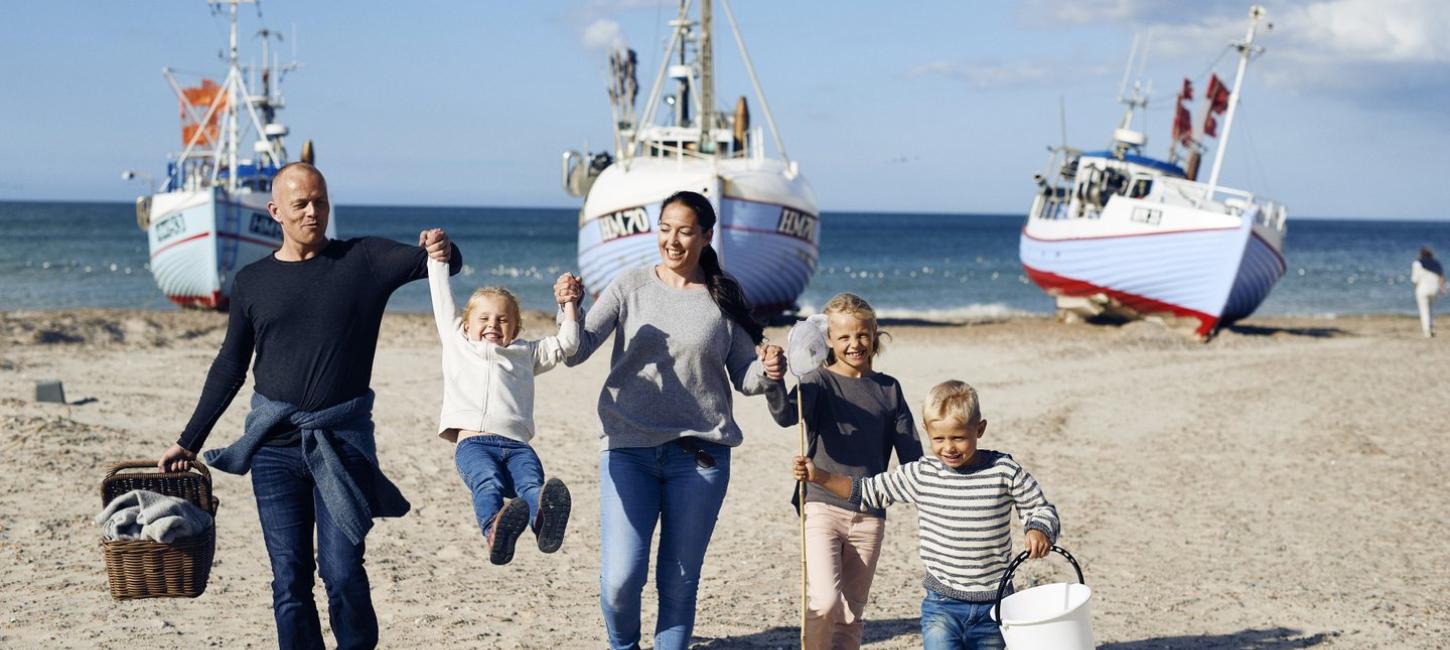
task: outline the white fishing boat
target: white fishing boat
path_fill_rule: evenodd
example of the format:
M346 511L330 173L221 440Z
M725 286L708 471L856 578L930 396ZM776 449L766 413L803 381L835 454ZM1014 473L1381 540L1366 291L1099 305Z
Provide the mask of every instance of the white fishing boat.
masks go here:
M234 272L247 264L280 248L282 232L267 210L273 175L289 160L284 141L288 128L276 120L276 113L286 105L279 88L283 77L297 67L297 63L279 64L268 44L280 35L264 28L256 32L262 43L261 65L242 65L238 50L238 4L251 4L255 0L209 0L214 7L224 5L230 17L228 71L221 85L204 78L198 86L182 87L169 67L162 72L178 98L181 110L183 151L170 157L161 189L136 199L137 225L149 234L149 265L159 288L178 306L225 310ZM304 143L301 159L311 162L311 142ZM327 225L327 236L335 236L336 213ZM127 170L122 178L147 177Z
M1148 318L1191 329L1198 338L1209 338L1219 329L1253 313L1285 272L1283 249L1287 212L1284 205L1219 185L1220 173L1248 62L1263 51L1253 45L1265 11L1257 5L1251 9L1247 37L1233 44L1240 56L1232 90L1211 78L1202 128L1195 128L1184 104L1193 96L1187 79L1180 95L1172 145L1166 161L1144 155L1145 135L1133 129L1134 111L1148 103L1137 89L1124 100L1128 108L1108 150L1084 152L1063 146L1053 148L1046 173L1037 175L1038 190L1020 239L1020 259L1029 278L1055 298L1060 314L1070 317ZM1199 157L1208 137L1220 136L1208 183L1196 181ZM1177 164L1180 152L1186 154L1186 165ZM1216 121L1224 111L1221 136Z
M563 155L563 184L569 194L585 198L578 221L578 263L585 286L596 295L622 270L658 260L655 232L663 199L680 190L698 191L710 200L719 218L711 240L725 270L737 279L758 313L765 316L791 310L816 270L820 224L814 194L795 162L788 157L727 0L720 0L772 137L774 153L767 153L764 131L750 126L748 104L742 95L732 113L718 110L715 98L710 0L701 1L699 22L688 18L690 1L684 0L672 25L673 33L642 114L636 119L635 53L631 50L616 51L611 57L610 101L614 120L614 151L587 155L572 150Z

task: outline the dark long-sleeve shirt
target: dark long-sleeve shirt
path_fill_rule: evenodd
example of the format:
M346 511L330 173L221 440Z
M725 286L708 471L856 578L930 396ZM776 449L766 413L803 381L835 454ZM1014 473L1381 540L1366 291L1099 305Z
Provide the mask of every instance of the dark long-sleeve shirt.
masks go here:
M918 459L924 454L910 410L898 381L889 375L878 373L859 378L843 376L822 368L801 376L799 389L804 395L803 409L808 437L808 455L817 466L830 472L860 478L885 472L894 449L899 463L904 464ZM767 393L770 411L778 425L785 427L797 424L797 389L792 389L788 395L781 384L777 382ZM806 502L821 502L854 511L858 508L848 500L837 497L817 484L807 484ZM884 517L884 509L874 508L867 511Z
M392 293L405 283L427 277L426 249L373 236L355 239L330 241L319 254L308 260L287 263L269 255L240 269L233 283L227 332L220 350L209 371L197 408L178 442L190 451L198 451L244 382L255 350L254 374L256 391L271 399L296 405L306 412L326 408L360 396L368 391L382 314ZM450 272L456 274L462 266L462 257L455 245L450 256Z

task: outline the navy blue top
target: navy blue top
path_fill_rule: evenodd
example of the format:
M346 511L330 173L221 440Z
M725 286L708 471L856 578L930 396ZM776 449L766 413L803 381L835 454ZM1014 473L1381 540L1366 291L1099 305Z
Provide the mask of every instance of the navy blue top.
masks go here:
M1437 275L1444 276L1444 271L1443 267L1437 259L1432 256L1430 257L1422 257L1418 258L1422 268Z
M405 283L427 277L427 254L425 248L376 237L330 241L314 258L296 262L279 261L271 254L244 267L236 275L231 296L228 327L224 342L207 375L200 400L178 443L189 450L197 451L245 381L248 365L255 351L254 375L256 393L314 412L365 395L369 387L381 319L390 295ZM462 258L455 244L450 257L451 275L462 269Z

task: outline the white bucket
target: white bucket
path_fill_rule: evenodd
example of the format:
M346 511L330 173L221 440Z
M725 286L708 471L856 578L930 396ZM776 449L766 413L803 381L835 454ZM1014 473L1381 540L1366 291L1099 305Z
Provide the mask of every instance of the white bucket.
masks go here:
M1087 585L1078 583L1054 583L1031 588L1003 598L1000 603L1000 628L1009 650L1090 650L1094 648L1090 624L1090 604L1091 590Z

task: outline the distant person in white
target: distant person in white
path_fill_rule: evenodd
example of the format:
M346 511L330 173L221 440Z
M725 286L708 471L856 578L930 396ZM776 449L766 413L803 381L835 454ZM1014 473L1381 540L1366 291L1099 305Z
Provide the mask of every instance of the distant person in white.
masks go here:
M1418 259L1412 262L1411 279L1419 312L1423 335L1428 338L1434 336L1432 307L1436 297L1446 295L1447 283L1443 266L1434 256L1433 251L1428 247L1422 247Z

